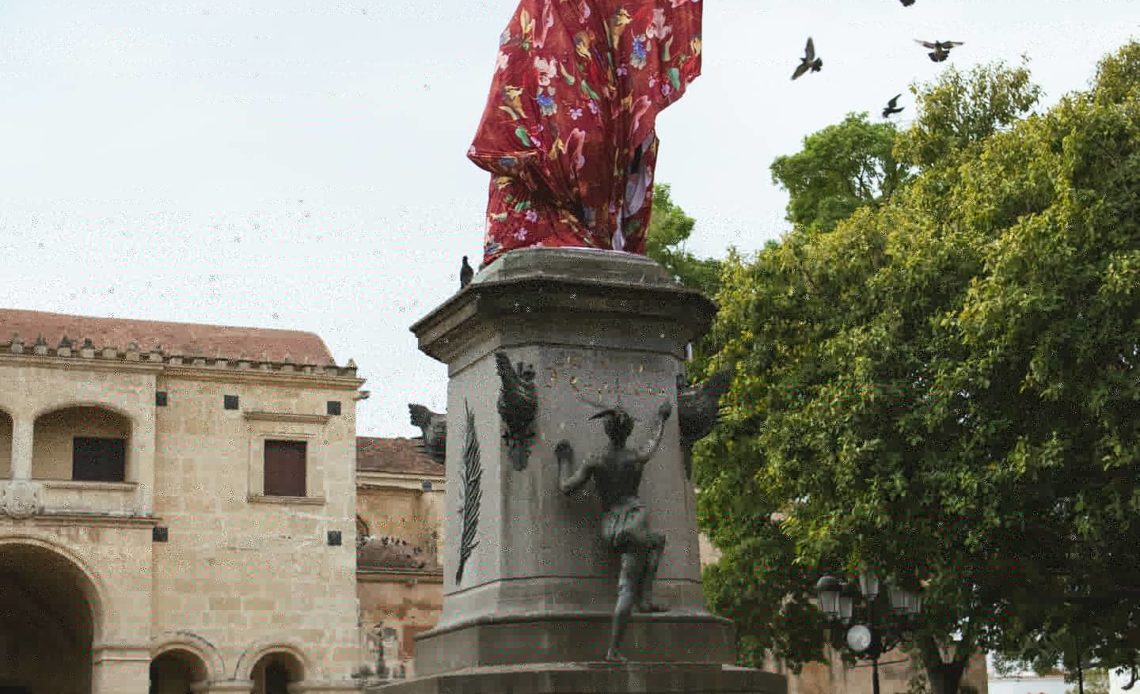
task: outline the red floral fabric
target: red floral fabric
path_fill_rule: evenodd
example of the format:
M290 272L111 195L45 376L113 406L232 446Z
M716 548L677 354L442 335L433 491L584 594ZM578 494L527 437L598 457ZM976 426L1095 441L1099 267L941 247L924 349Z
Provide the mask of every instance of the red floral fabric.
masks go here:
M530 246L569 246L644 252L658 142L655 132L656 114L682 96L688 84L700 74L702 0L522 0L502 36L491 92L468 158L491 174L483 265L510 250Z

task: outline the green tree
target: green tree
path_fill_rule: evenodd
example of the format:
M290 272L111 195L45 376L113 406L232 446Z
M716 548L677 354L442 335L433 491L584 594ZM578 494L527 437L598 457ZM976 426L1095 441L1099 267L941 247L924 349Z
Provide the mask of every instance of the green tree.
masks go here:
M680 206L672 201L670 184L655 184L650 221L646 241L646 254L664 266L687 287L697 289L710 296L715 296L719 283L720 261L709 258L698 258L686 250L685 243L691 235L696 223L694 219L686 214Z
M848 115L841 123L827 127L805 138L801 152L776 158L770 168L773 181L789 192L787 219L796 226L827 231L864 205L875 205L887 198L907 180L907 169L896 161L893 151L898 133L892 122L870 123L866 112Z
M910 641L935 694L955 693L968 656L984 647L1052 657L1045 634L1064 629L1079 637L1086 664L1123 665L1140 650L1140 582L1132 577L1140 553L1140 214L1140 45L1133 43L1103 62L1092 90L1067 97L1042 115L1026 117L1038 94L1023 68L987 67L964 76L952 70L918 91L922 109L915 125L898 139L896 152L919 169L914 181L875 203L862 206L823 234L813 217L749 261L730 257L722 277L715 364L735 369L726 422L696 454L699 517L725 555L708 573L710 603L740 623L746 657L768 649L794 665L819 656L820 623L810 607L810 584L822 572L850 572L865 562L893 581L924 587L923 627Z
M699 290L707 296L714 297L718 292L721 261L713 258L700 258L686 250L685 243L691 235L696 223L694 219L686 214L672 199L670 185L655 183L651 215L646 242L646 254L664 266L686 287ZM708 357L717 350L709 338L705 337L693 346L693 363L689 365L689 373L695 376L704 372Z

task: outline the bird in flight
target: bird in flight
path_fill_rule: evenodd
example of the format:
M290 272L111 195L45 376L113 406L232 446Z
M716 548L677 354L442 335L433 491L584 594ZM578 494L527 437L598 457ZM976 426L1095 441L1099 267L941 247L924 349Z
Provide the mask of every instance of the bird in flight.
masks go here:
M914 5L916 0L900 0L901 4L905 7L908 7Z
M899 94L889 100L888 104L882 111L882 117L885 119L889 118L891 115L899 113L903 111L905 107L899 107L897 103L902 94Z
M806 44L805 51L805 55L801 60L801 62L794 72L791 79L793 80L797 79L809 71L818 72L822 69L822 60L816 57L813 40L809 37Z
M951 41L937 41L931 42L915 39L916 42L931 50L928 54L930 58L933 62L944 62L948 57L952 48L963 45L963 42Z

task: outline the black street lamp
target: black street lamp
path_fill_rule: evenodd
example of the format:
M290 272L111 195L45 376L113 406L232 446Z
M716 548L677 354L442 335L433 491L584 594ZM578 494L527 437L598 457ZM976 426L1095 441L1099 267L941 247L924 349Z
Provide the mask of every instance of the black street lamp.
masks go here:
M837 648L846 647L856 658L872 661L873 694L880 694L878 663L880 656L895 648L901 641L905 633L917 627L922 601L922 595L894 586L883 586L878 578L871 570L863 568L857 582L846 582L831 576L822 576L815 586L821 607L828 621L833 645ZM881 599L885 588L885 600Z

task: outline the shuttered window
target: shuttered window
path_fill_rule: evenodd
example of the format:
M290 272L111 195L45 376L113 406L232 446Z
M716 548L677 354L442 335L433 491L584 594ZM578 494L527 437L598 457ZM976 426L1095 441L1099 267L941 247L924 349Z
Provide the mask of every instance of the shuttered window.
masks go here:
M271 496L306 497L306 442L296 441L266 440L264 444L264 495Z
M72 479L78 481L121 482L125 479L126 440L118 438L73 437L73 460Z

